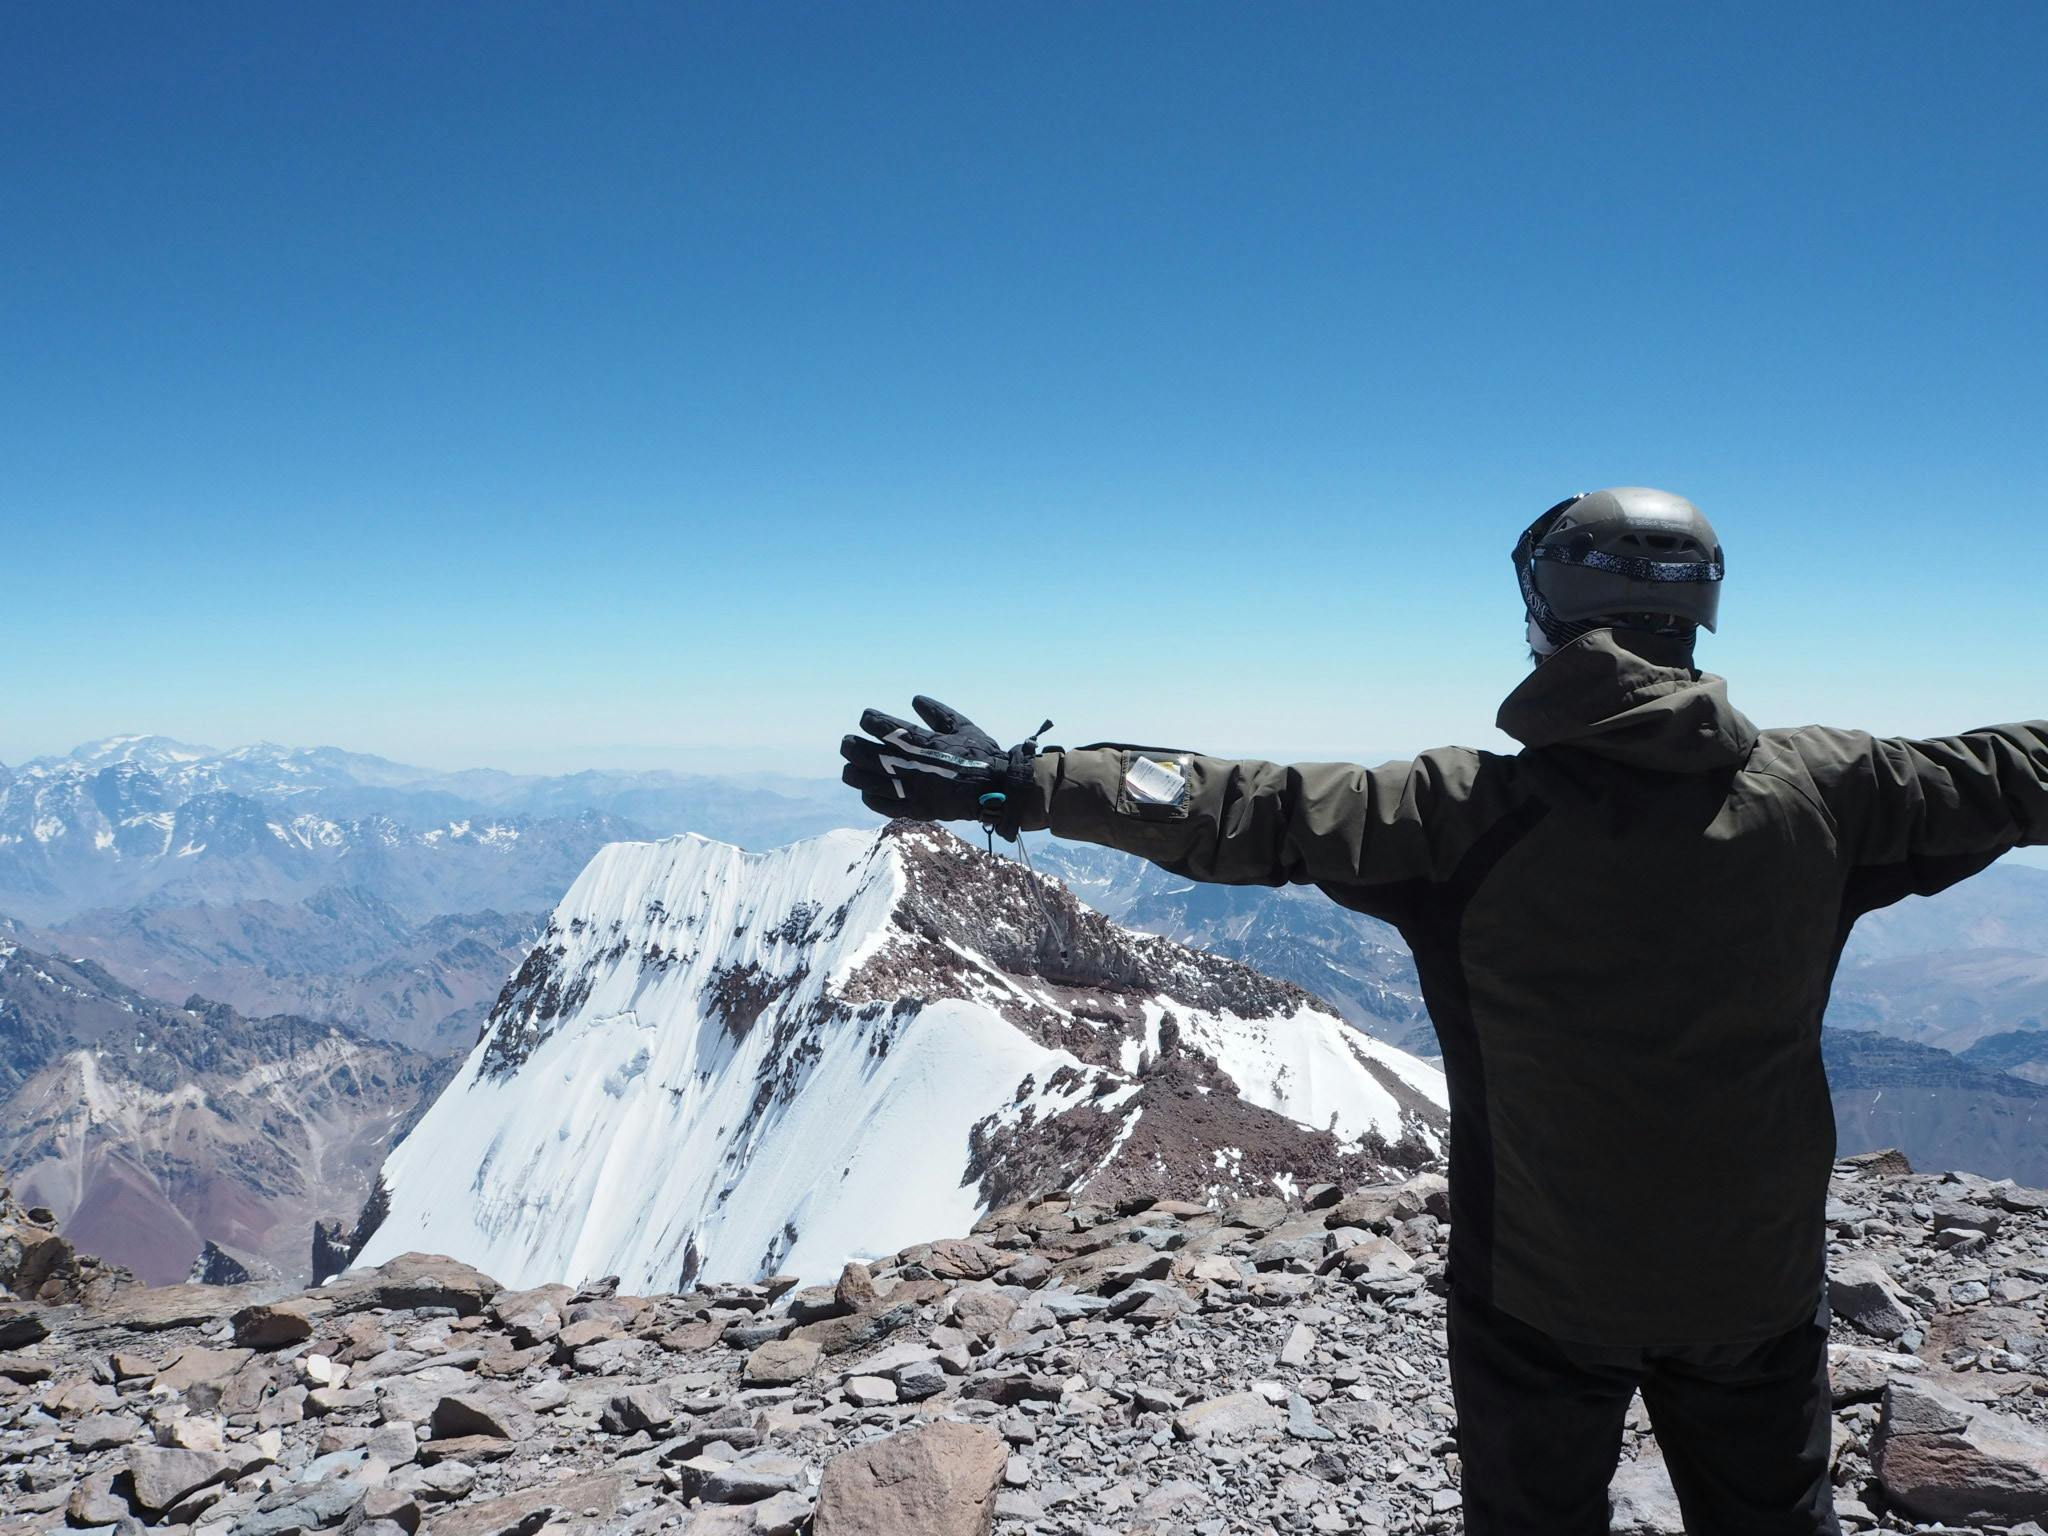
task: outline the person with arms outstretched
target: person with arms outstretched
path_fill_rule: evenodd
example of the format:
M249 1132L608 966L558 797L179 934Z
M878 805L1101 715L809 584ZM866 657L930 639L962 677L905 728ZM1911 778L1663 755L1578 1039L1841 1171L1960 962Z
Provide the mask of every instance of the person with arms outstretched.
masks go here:
M1568 498L1534 520L1513 550L1534 669L1499 708L1498 726L1524 746L1515 756L1450 747L1379 767L1224 760L1189 751L1114 745L1004 748L954 709L920 697L921 726L870 710L842 744L843 778L883 815L982 822L1010 839L1034 829L1126 851L1185 878L1235 884L1314 884L1337 903L1395 924L1412 948L1451 1093L1448 1346L1470 1536L1579 1536L1608 1530L1607 1495L1632 1394L1641 1391L1692 1536L1810 1536L1839 1530L1832 1510L1824 1211L1836 1140L1820 1037L1832 979L1850 929L1862 913L1955 884L2018 846L2048 842L2048 720L1917 741L1821 727L1760 730L1731 704L1725 681L1694 666L1697 630L1716 630L1724 561L1719 539L1697 507L1670 492L1624 486Z

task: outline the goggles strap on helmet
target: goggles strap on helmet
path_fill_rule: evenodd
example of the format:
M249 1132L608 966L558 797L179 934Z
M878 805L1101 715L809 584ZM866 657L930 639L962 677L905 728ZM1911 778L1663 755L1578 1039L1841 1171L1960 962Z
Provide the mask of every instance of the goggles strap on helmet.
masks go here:
M1708 582L1722 580L1725 574L1723 562L1664 562L1629 556L1620 556L1596 549L1574 550L1568 547L1537 544L1530 551L1529 559L1580 566L1605 571L1632 579L1653 582Z
M1555 650L1587 632L1590 626L1572 625L1558 619L1538 587L1534 573L1534 558L1540 540L1548 534L1562 516L1588 493L1581 492L1566 498L1545 511L1523 532L1513 551L1514 564L1528 615Z

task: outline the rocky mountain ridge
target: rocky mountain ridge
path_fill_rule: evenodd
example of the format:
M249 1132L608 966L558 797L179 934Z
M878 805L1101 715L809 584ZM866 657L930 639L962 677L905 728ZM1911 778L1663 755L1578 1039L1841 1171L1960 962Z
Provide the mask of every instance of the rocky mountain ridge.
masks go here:
M449 1258L404 1254L311 1292L196 1286L122 1290L98 1303L0 1308L0 1533L92 1528L264 1536L338 1529L362 1536L684 1532L696 1536L1247 1536L1254 1532L1454 1533L1462 1529L1456 1432L1443 1365L1443 1180L1427 1173L1400 1182L1208 1203L1163 1199L1103 1204L1043 1194L988 1213L970 1234L918 1242L811 1287L786 1277L640 1297L607 1280L513 1290ZM2048 1194L1962 1175L1917 1175L1893 1154L1840 1164L1830 1202L1834 1483L1845 1530L2035 1534L2048 1508ZM1619 1536L1679 1536L1678 1514L1639 1403L1609 1500Z
M638 1287L838 1268L859 1246L967 1223L1020 1188L1065 1187L1101 1198L1168 1190L1222 1195L1368 1177L1437 1157L1447 1122L1441 1074L1351 1029L1300 990L1214 956L1120 928L1054 884L927 824L897 822L878 835L840 832L758 856L696 837L607 849L575 884L492 1014L486 1040L382 1170L390 1206L364 1254L371 1263L416 1247L450 1251L525 1283L564 1274L620 1273Z
M1227 886L1190 882L1117 850L1036 838L1030 857L1088 904L1126 926L1153 933L1230 958L1297 986L1331 1003L1351 1024L1410 1053L1434 1057L1437 1047L1412 958L1399 932L1387 923L1341 907L1312 887Z

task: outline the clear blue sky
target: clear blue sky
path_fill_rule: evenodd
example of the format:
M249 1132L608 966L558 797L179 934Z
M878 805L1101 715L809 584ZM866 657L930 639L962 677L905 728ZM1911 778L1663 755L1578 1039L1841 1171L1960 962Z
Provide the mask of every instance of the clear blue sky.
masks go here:
M1639 481L1687 492L1717 520L1731 553L1724 630L1701 653L1757 718L1928 731L2048 713L2048 296L2048 10L1861 4L1791 6L944 5L14 6L0 21L0 653L0 761L119 731L341 745L439 765L717 764L823 773L857 709L929 690L1018 735L1051 714L1063 740L1115 736L1275 755L1374 755L1451 741L1493 746L1492 710L1526 666L1506 549L1527 518L1570 490Z

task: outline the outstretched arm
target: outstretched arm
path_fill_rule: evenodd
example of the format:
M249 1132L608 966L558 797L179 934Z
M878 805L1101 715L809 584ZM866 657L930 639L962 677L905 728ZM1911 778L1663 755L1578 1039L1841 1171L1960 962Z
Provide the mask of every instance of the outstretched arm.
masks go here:
M1191 879L1232 884L1378 885L1407 880L1446 878L1474 828L1498 811L1503 775L1485 772L1491 758L1454 748L1371 769L1343 763L1284 765L1256 760L1233 761L1184 752L1117 746L1037 750L1034 740L1006 749L956 710L921 695L913 704L922 726L869 709L862 717L863 734L842 739L843 780L861 791L867 806L883 814L929 820L977 820L1006 836L1036 829L1129 852Z
M1909 872L1907 890L1937 890L2016 847L2048 843L2048 720L1984 728L1949 737L1927 739L1877 738L1864 733L1814 728L1790 733L1836 823L1845 852L1858 868L1896 868Z
M1231 884L1371 885L1416 878L1441 878L1459 840L1439 812L1471 803L1484 761L1476 752L1444 751L1371 769L1337 762L1291 765L1112 747L1044 753L1035 767L1042 817L1026 824L1136 854L1190 879Z

